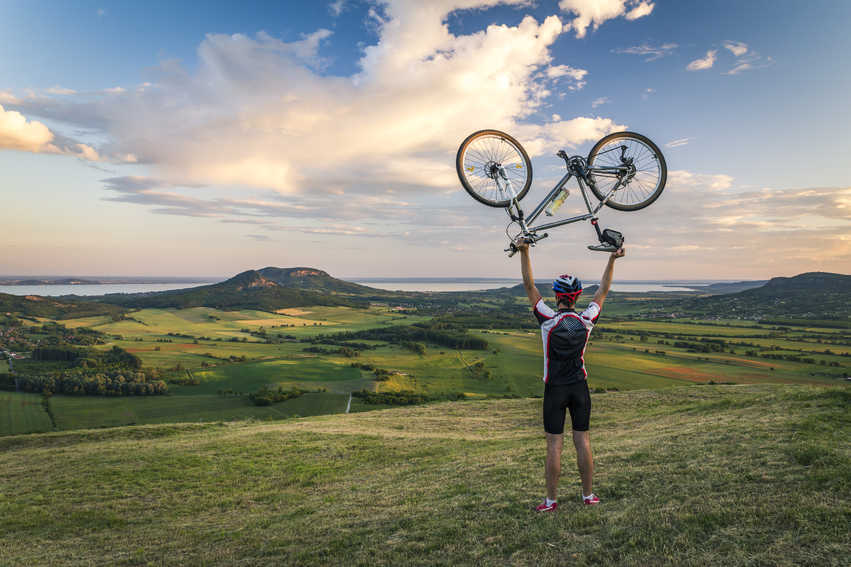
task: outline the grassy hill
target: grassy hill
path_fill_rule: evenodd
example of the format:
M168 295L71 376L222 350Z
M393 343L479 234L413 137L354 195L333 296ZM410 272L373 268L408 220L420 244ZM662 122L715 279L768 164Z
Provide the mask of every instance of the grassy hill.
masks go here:
M820 272L810 272L791 277L776 277L768 281L765 285L735 293L705 297L686 299L681 304L685 310L707 314L715 313L725 317L734 316L750 318L785 317L800 317L814 319L828 319L847 320L851 314L851 275Z
M332 306L336 305L362 307L368 306L368 300L335 290L299 285L292 285L292 281L281 283L267 277L255 270L249 270L220 283L204 286L160 292L135 294L112 294L95 298L97 301L135 308L172 308L209 307L220 309L255 309L273 311L279 309L311 305ZM328 275L328 279L348 285L357 286L340 280L335 280Z
M71 297L56 298L52 297L31 296L23 296L0 293L0 316L7 313L30 317L45 317L55 319L63 319L84 317L103 316L118 318L125 311L118 306L76 299Z
M592 433L601 506L589 509L578 503L579 487L571 450L566 450L561 507L555 515L536 515L531 509L543 493L543 436L539 425L540 399L488 400L261 423L159 425L0 437L0 564L233 565L301 564L400 565L844 565L851 554L851 425L848 390L801 386L701 386L595 395Z

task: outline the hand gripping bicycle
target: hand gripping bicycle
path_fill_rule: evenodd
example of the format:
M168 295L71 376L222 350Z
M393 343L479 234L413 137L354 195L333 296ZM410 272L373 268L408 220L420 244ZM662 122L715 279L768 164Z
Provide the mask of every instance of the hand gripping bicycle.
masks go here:
M488 206L505 208L511 220L506 230L511 245L506 249L511 257L517 250L515 243L521 237L532 245L549 235L544 230L589 219L595 230L600 244L588 246L590 250L612 252L623 246L624 238L620 232L610 229L600 230L597 213L605 206L621 211L635 211L651 205L660 195L665 187L667 172L666 162L660 150L651 140L637 133L621 132L605 136L594 145L587 158L579 156L569 156L562 150L555 154L565 161L567 172L527 217L518 202L529 192L532 179L532 166L528 155L521 145L510 135L496 130L482 130L469 135L460 146L456 159L456 169L462 185L473 198ZM548 223L534 224L543 211L549 216L563 203L569 193L566 184L573 176L577 180L587 213ZM514 237L509 236L509 228L516 223L520 230ZM593 207L587 193L586 186L599 201Z

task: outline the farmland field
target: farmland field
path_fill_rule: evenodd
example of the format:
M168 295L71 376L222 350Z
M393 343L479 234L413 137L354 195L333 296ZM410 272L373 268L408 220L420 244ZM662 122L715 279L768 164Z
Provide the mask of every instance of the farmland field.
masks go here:
M43 407L41 395L23 393L7 392L0 391L0 435L12 435L23 433L49 431L53 429L49 416Z
M540 395L542 370L541 341L538 330L511 326L503 329L469 329L470 335L488 342L485 350L456 349L426 342L419 353L394 343L363 339L368 348L342 354L334 345L311 352L313 338L345 331L358 331L429 321L430 316L401 314L377 305L367 310L344 307L310 307L283 309L273 313L253 310L224 311L210 308L146 309L131 312L120 322L101 316L59 322L74 330L84 325L105 333L105 344L95 347L105 350L118 345L141 359L145 368L178 369L199 383L195 385L170 384L168 396L144 398L109 398L54 396L50 402L58 429L183 421L225 421L235 419L274 419L345 411L348 394L363 389L376 392L411 392L437 397L461 393L472 398ZM837 384L847 375L851 347L848 328L785 326L743 321L660 320L626 319L615 316L630 299L613 303L593 334L585 356L591 388L601 391L668 388L697 383L790 383ZM19 406L6 420L2 433L48 430L52 426L37 397L30 398L31 406ZM253 406L246 396L267 385L315 392L274 406ZM355 397L353 411L375 408ZM516 314L518 325L532 318L524 310ZM354 365L380 369L386 373L380 381L373 372Z
M242 397L225 397L214 395L197 395L154 397L130 397L114 398L74 396L53 396L50 402L59 429L65 430L140 424L184 422L217 422L244 419L268 420L329 413L344 413L348 396L341 394L313 393L270 406L255 406Z

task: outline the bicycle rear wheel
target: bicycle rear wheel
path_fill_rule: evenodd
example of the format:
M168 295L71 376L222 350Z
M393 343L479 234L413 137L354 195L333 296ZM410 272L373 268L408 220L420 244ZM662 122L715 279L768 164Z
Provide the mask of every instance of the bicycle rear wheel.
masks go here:
M472 134L463 141L456 156L456 168L459 179L463 187L473 198L486 205L494 207L508 207L513 196L505 190L505 182L502 178L497 185L498 167L503 168L518 200L522 199L530 189L532 178L532 166L527 153L512 136L497 130L482 130Z
M659 198L665 186L667 173L667 167L664 157L658 147L648 138L640 134L629 132L619 132L607 136L598 141L591 150L586 161L589 169L590 187L595 196L602 201L612 188L617 184L623 182L605 204L611 208L623 211L635 211L646 207ZM626 176L605 172L594 172L593 168L620 168L629 164L635 167Z

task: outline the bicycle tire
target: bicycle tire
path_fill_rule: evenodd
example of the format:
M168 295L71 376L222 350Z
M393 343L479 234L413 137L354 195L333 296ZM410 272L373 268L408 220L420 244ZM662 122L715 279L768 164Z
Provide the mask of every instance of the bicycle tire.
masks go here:
M606 136L597 142L589 153L586 162L589 168L594 167L604 153L611 151L602 149L614 142L618 141L622 142L612 147L617 148L621 145L627 145L629 151L634 151L633 159L643 161L636 166L638 170L627 186L618 189L605 204L612 209L623 211L633 211L645 208L658 199L665 187L667 176L667 167L662 151L648 138L635 132L618 132ZM590 189L597 198L602 201L609 190L600 188L605 183L601 176L596 177L590 172ZM639 198L633 202L627 202L628 197ZM654 187L645 186L652 182Z
M468 136L459 147L456 157L456 171L463 188L477 201L492 207L507 207L511 201L510 197L502 199L491 198L486 192L491 191L495 197L505 193L500 191L494 180L485 173L485 165L489 163L505 164L505 159L509 160L508 165L515 166L505 169L513 177L512 181L522 182L519 191L515 188L517 201L521 200L530 190L532 178L532 166L528 154L518 141L506 133L496 130L480 130Z

